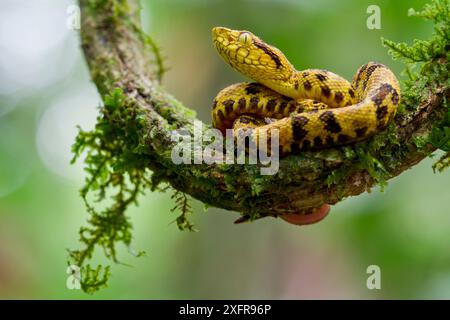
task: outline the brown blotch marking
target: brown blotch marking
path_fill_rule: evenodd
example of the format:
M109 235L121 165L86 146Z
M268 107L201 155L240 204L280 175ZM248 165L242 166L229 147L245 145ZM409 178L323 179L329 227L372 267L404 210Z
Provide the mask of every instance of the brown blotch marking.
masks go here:
M296 106L294 101L290 101L288 105L289 105L288 113L290 114L296 111L297 110L297 106Z
M246 124L250 123L250 119L247 117L241 117L238 119L240 123Z
M387 127L387 123L389 122L385 122L382 121L378 122L377 127L377 131L381 131L385 129Z
M295 86L294 84L295 90L298 90L299 86L299 81L297 80L295 80Z
M257 97L252 97L250 100L250 109L256 109L258 108L259 98Z
M399 102L399 95L396 89L392 88L391 92L392 96L391 95L391 100L394 105L397 105Z
M223 111L224 110L220 109L216 111L218 112L216 113L219 119L222 121L225 119L225 114L224 116Z
M347 135L343 134L339 134L338 137L338 142L343 144L348 142L350 141L350 137Z
M376 95L372 97L372 101L374 102L377 107L379 107L383 102L383 98L378 95Z
M359 138L363 137L366 133L368 129L368 127L363 127L355 129L356 136Z
M384 120L387 114L388 110L387 106L381 106L377 108L376 111L377 120L380 121Z
M267 55L269 55L271 59L275 62L277 69L281 67L282 65L282 64L279 58L278 54L277 54L271 50L273 49L270 48L265 44L261 42L257 41L253 41L253 44L257 47L264 51Z
M261 92L261 85L258 83L249 83L245 89L246 93L249 94L257 94Z
M214 110L217 106L217 101L218 100L214 99L212 109Z
M384 65L377 63L375 63L371 65L367 68L366 76L363 82L362 90L364 91L366 88L368 82L373 72L377 69L381 67L384 67Z
M322 139L318 136L317 135L314 139L314 146L316 147L320 147L324 144L323 143Z
M322 94L327 98L329 98L331 94L330 88L327 86L325 85L321 87Z
M325 111L321 116L320 114L319 119L325 123L325 129L330 132L333 133L339 133L342 129L335 117L333 112L331 111Z
M302 74L302 78L303 77L305 78L309 76L309 73L307 72L303 72Z
M224 100L223 104L225 107L225 111L227 114L231 114L234 111L233 108L235 101L231 99L229 99L225 101Z
M294 116L292 120L292 125L293 135L294 141L302 141L306 136L307 135L308 131L304 129L304 126L308 123L309 119L303 116Z
M246 105L246 99L244 98L240 98L238 102L238 110L241 111L245 109Z
M334 98L337 103L341 103L342 102L344 97L342 93L341 92L337 92L336 91L335 96Z
M348 89L348 92L351 97L351 98L355 98L355 94L353 89L349 88L351 89Z
M303 85L306 91L307 89L307 91L311 90L312 87L310 82L311 81L307 80L303 83Z
M384 100L390 92L395 91L390 84L386 83L384 83L380 85L377 92L372 96L372 100L377 106L378 107L382 104Z
M355 83L357 86L358 88L362 74L365 72L368 67L368 64L366 64L362 66L359 71L356 78Z
M320 73L316 73L318 74L315 74L316 78L320 81L322 82L326 81L328 77L325 75Z
M266 107L267 112L272 112L274 111L277 104L277 100L276 99L272 99L267 102Z

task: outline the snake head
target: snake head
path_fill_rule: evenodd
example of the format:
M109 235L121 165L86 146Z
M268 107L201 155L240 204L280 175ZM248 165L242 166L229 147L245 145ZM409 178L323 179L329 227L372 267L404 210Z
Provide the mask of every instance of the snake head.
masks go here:
M212 29L213 42L216 48L219 53L224 59L228 63L235 69L244 75L254 80L263 84L269 83L275 80L284 80L290 78L295 70L288 60L280 50L267 44L249 31L241 30L234 30L223 27L216 27Z

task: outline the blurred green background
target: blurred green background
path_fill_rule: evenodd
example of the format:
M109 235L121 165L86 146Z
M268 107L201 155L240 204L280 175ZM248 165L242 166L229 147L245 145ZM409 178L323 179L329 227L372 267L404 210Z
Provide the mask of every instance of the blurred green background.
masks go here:
M141 198L140 206L129 211L134 225L134 249L147 251L147 257L135 258L123 247L119 254L121 261L130 265L114 265L110 287L92 296L66 288L66 248L78 248L78 230L88 217L78 193L84 178L82 163L70 166L70 148L76 134L76 124L88 130L94 126L100 100L90 79L79 45L78 32L66 28L67 8L74 2L59 0L1 0L0 21L0 298L79 298L154 299L259 298L263 299L344 298L450 298L450 211L448 204L450 172L433 175L430 158L392 181L382 194L376 187L372 193L349 199L333 207L329 216L317 225L297 227L273 218L237 226L232 223L239 214L216 209L203 210L201 203L194 202L195 214L192 218L200 233L179 232L175 224L170 194L153 193ZM209 109L213 98L220 89L244 78L224 64L211 44L211 28L218 25L250 30L282 50L297 68L326 68L350 79L359 66L370 60L382 61L399 74L403 67L399 62L392 61L381 44L380 37L410 42L415 38L428 38L433 26L417 18L407 16L408 7L420 9L426 1L272 0L143 0L144 27L163 49L170 69L163 81L167 89L188 106L195 108L202 120L209 122ZM381 267L381 290L366 289L367 267L374 264ZM367 7L374 4L381 8L381 30L370 30L366 27ZM105 262L99 250L96 262Z

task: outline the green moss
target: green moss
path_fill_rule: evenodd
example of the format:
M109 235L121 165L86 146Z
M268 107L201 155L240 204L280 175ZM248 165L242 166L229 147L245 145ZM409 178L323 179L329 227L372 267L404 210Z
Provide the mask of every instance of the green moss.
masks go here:
M433 165L433 170L436 172L441 172L449 167L450 167L450 152L447 152Z
M434 22L434 33L430 40L415 40L411 46L404 43L397 43L387 40L382 41L390 49L390 53L394 58L404 60L407 64L407 70L408 80L404 82L406 89L403 91L402 98L405 109L412 109L427 101L429 97L429 93L448 92L450 85L450 66L448 62L450 59L450 4L448 0L436 0L431 3L426 5L422 11L417 12L411 8L410 15L421 17ZM430 144L439 149L447 151L447 143L450 137L448 129L449 124L448 117L435 125L431 134L426 137L415 137L416 146L421 150L428 154L427 145ZM449 108L448 101L444 101L443 106L448 112Z
M404 104L408 106L417 106L427 101L430 91L434 93L443 93L448 92L450 85L450 81L449 77L450 71L450 2L447 0L437 0L425 6L424 10L417 12L410 9L410 15L421 17L434 22L435 26L433 35L430 40L417 40L410 46L404 43L397 44L387 40L384 41L385 45L389 47L390 51L394 58L401 59L408 63L408 72L409 80L405 82L406 89L403 95ZM430 134L426 136L422 136L414 137L414 141L418 149L424 153L429 154L428 144L446 152L450 152L450 108L448 100L444 95L442 105L444 110L447 114L442 120L434 125ZM433 166L441 171L448 166L446 155Z
M186 230L193 231L197 231L192 223L188 220L188 215L192 214L192 208L189 203L188 198L186 194L179 191L175 191L171 198L175 202L175 206L170 210L173 212L180 211L179 215L175 221L178 227L181 231Z
M155 73L158 81L161 82L164 74L168 70L164 63L164 59L161 48L157 45L155 41L142 30L134 21L127 19L123 20L130 25L137 36L142 42L146 46L151 50L154 56L154 61L153 65L155 65L156 69Z
M262 177L259 166L245 166L246 176L238 174L237 166L224 164L218 166L224 177L223 185L215 185L219 179L206 176L205 165L198 165L195 169L179 166L175 170L170 160L170 148L161 153L151 153L149 141L157 142L163 139L161 129L151 123L147 112L128 99L120 88L108 90L121 80L106 72L117 63L112 60L97 58L96 64L90 69L103 97L104 105L101 109L95 129L91 131L80 131L73 147L74 161L84 154L87 179L80 193L89 214L88 226L80 228L81 249L69 251L69 262L81 267L83 291L91 293L106 286L110 275L109 266L91 267L88 263L96 247L102 248L106 256L114 262L118 261L116 250L118 244L130 247L132 237L132 226L126 213L129 206L137 204L138 196L147 190L155 191L170 176L176 175L189 178L174 180L184 190L207 190L211 199L221 199L225 204L238 202L246 207L245 217L252 221L266 214L259 208L269 208L271 204L263 194L275 186L299 185L298 177L283 175L282 167L278 175ZM306 183L324 178L326 185L317 187L335 188L342 198L344 181L355 170L365 170L382 188L409 147L399 144L395 126L391 125L388 129L366 141L354 145L317 152L308 152L283 158L279 166L290 168L301 174ZM428 100L430 92L442 92L449 89L450 14L448 0L435 0L422 11L413 14L433 21L436 27L433 37L428 41L417 40L411 45L383 40L394 58L405 60L407 80L403 82L402 99L399 114L403 114ZM94 13L112 5L111 23L126 23L155 55L156 77L160 80L166 69L159 49L149 37L128 17L129 9L126 1L90 0L88 9ZM166 120L163 130L174 130L182 125L191 130L195 112L185 107L156 86L151 94L153 109ZM429 135L415 137L416 147L425 152L430 144L446 152L434 166L435 171L441 171L450 165L450 109L448 100L444 100L443 104L447 117L435 125ZM195 230L188 218L192 211L186 194L176 191L173 196L175 204L174 211L180 212L176 220L178 227L182 230ZM165 169L152 173L148 169L149 157ZM251 184L251 192L235 186ZM325 173L321 171L324 166L338 168ZM89 35L83 34L83 43L90 43Z
M90 14L96 13L99 9L107 5L108 4L108 0L87 0L87 8L91 11Z
M96 17L98 12L102 12L106 8L112 10L112 14L108 16L108 21L106 22L113 23L118 22L121 18L125 17L130 13L130 9L126 0L117 0L113 1L107 0L87 0L87 8L91 16Z
M85 186L81 189L80 194L90 215L88 220L89 226L80 228L80 242L85 246L81 249L69 251L69 263L80 266L82 275L81 286L86 292L92 293L106 285L109 275L109 267L99 266L93 270L86 262L92 258L95 247L100 246L108 258L117 262L116 247L119 242L130 247L132 236L131 232L132 226L125 212L129 206L136 204L138 195L148 188L156 189L155 180L151 178L151 173L146 167L146 160L136 152L140 143L140 133L144 127L137 109L128 104L122 90L117 88L111 94L103 96L104 104L94 130L89 132L80 130L73 148L74 161L86 151L85 164L85 170L87 174ZM106 208L101 205L108 198L112 200L112 204Z
M431 20L435 23L435 31L430 40L415 40L411 46L405 43L395 43L389 40L383 39L383 43L389 50L394 59L402 59L406 64L405 74L409 77L403 84L405 88L402 92L402 102L399 108L399 115L404 114L406 110L413 110L428 100L430 90L434 93L449 90L450 84L449 78L450 68L448 61L450 57L450 8L448 0L437 0L425 6L424 10L417 12L411 9L409 14ZM393 123L386 131L373 137L368 141L344 148L345 164L338 169L330 172L326 180L328 187L341 185L351 169L355 167L367 171L371 176L383 189L390 174L390 170L395 169L397 161L407 150L398 143L397 133ZM434 126L430 135L414 137L415 143L418 149L429 154L427 146L430 144L439 149L448 152L450 151L450 116L446 116L444 120ZM449 165L448 154L445 154L433 167L440 172ZM449 111L448 102L444 97L443 106Z

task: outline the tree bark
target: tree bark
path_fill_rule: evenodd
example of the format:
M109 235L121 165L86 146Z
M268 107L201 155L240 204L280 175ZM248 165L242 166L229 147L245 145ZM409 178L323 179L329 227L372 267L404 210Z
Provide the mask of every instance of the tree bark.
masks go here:
M103 98L117 88L122 88L128 105L132 105L145 115L145 126L141 133L145 140L145 151L139 151L141 156L146 158L148 166L161 180L166 181L175 188L211 206L237 211L254 218L292 213L302 213L325 204L334 204L346 197L358 195L371 189L379 180L373 173L369 173L365 158L355 150L363 150L379 161L379 166L385 168L385 179L391 179L424 159L434 148L430 145L420 150L416 147L415 138L429 135L432 126L443 118L442 98L449 93L444 87L428 94L428 99L418 106L405 106L405 112L395 118L393 128L376 137L355 145L293 155L281 159L278 173L271 176L261 176L258 168L241 165L177 165L172 162L171 154L173 130L182 128L193 134L194 113L180 103L161 87L158 78L158 66L155 62L151 44L140 27L140 9L138 0L79 0L82 11L82 26L81 31L82 45L92 78ZM373 139L378 139L377 148Z

